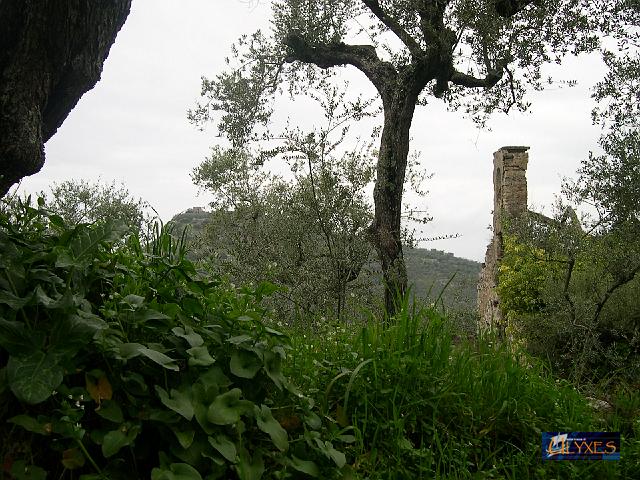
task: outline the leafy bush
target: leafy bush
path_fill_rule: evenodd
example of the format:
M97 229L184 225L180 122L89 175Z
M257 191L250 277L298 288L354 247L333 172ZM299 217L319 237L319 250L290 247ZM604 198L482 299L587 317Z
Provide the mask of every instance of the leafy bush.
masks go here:
M273 285L234 289L216 280L202 280L184 254L183 246L166 231L158 229L149 244L141 245L138 236L115 224L82 224L69 228L60 217L47 212L41 200L38 209L25 204L11 216L0 215L0 406L0 434L5 472L18 479L65 478L100 479L151 478L155 480L237 478L243 479L288 478L304 474L331 479L346 460L331 442L339 441L337 429L327 430L313 410L313 401L301 394L282 373L282 365L288 354L287 336L264 325L261 299L273 291Z

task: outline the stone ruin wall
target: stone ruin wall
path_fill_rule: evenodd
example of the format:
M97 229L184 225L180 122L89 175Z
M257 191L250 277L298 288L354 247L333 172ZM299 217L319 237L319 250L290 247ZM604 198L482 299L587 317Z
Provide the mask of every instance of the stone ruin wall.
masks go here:
M503 255L503 230L502 223L504 218L516 216L527 211L527 190L526 171L528 163L528 147L518 146L506 146L494 153L493 168L494 196L493 221L493 237L488 247L478 285L478 294L477 303L480 316L480 329L485 330L492 326L501 329L503 325L498 296L496 292L498 268Z

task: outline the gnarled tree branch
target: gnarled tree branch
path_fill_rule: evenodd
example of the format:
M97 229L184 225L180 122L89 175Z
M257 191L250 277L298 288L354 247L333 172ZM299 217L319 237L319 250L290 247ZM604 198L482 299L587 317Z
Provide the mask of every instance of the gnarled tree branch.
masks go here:
M349 45L341 42L323 45L310 45L304 38L292 32L285 39L285 43L291 50L290 54L285 57L285 62L290 63L297 61L313 64L323 69L345 65L351 65L363 72L380 92L385 91L389 78L397 76L397 71L391 63L381 60L372 45Z
M419 43L399 24L397 20L384 11L378 0L362 0L362 1L376 17L400 39L409 50L412 55L417 58L421 57L424 53Z
M507 18L515 15L521 11L529 5L539 0L495 0L495 9L498 14L502 17Z

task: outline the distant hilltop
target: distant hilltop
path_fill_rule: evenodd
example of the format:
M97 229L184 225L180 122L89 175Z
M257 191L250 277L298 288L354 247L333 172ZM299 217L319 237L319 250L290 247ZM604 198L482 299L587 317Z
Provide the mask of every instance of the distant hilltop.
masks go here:
M482 266L479 262L456 257L451 253L434 249L414 248L405 248L404 255L408 274L413 293L422 298L436 299L445 288L442 299L446 308L457 310L476 310L478 277ZM202 234L212 213L201 207L192 207L174 216L170 221L180 233L184 228L188 228L189 238L195 238Z

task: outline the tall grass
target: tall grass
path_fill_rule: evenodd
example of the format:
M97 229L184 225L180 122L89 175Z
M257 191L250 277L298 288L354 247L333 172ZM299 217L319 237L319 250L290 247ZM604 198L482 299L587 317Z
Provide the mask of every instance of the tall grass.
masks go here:
M586 479L640 478L639 451L640 426L633 393L629 393L630 417L614 415L608 419L599 419L584 397L568 382L554 378L548 370L531 358L504 345L490 335L456 344L448 321L433 309L421 307L405 298L393 320L385 325L373 318L365 327L329 326L322 332L292 331L293 356L289 373L321 402L324 414L333 419L338 427L353 431L354 441L348 451L354 478L383 479L444 478L448 479L489 478L527 479L574 478ZM593 431L622 429L624 438L622 462L542 462L540 444L542 431Z

